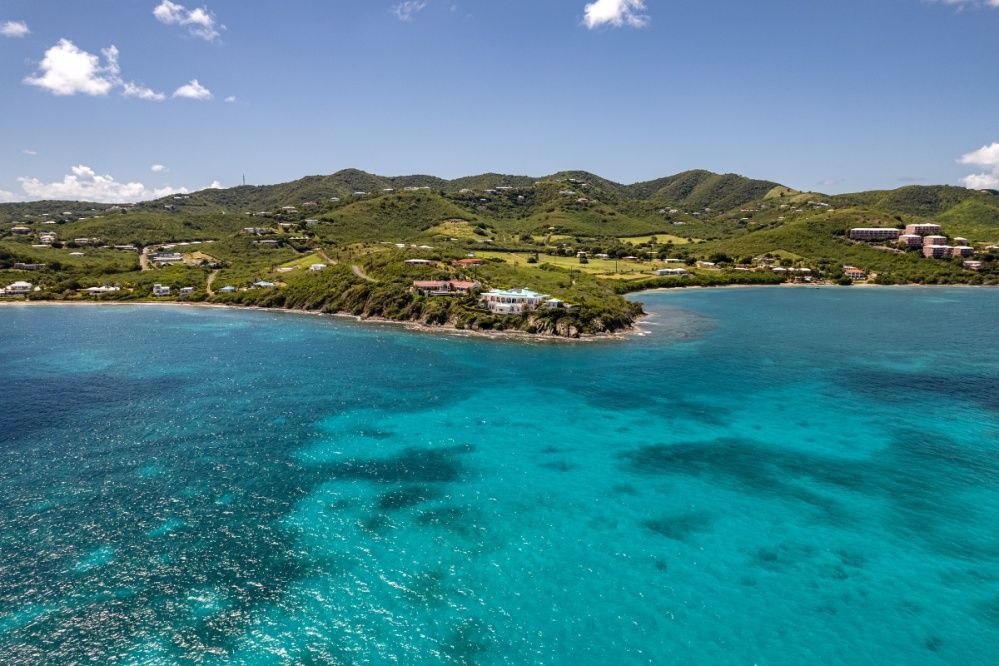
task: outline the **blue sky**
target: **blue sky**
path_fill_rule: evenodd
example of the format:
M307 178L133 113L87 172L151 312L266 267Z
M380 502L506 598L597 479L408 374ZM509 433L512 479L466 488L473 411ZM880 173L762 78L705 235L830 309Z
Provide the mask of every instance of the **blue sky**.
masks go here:
M841 192L930 182L999 188L999 38L999 0L839 0L835 2L696 0L409 0L300 0L289 2L208 1L207 5L156 0L5 0L0 6L0 80L4 129L0 138L0 200L66 197L132 200L178 188L199 189L212 184L274 183L352 166L385 175L424 173L452 177L489 171L541 175L565 169L585 169L622 182L635 182L698 167L776 180L800 189Z

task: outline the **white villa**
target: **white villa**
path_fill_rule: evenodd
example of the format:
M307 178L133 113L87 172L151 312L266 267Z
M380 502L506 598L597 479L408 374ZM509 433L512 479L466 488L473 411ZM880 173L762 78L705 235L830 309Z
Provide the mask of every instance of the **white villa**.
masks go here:
M520 289L502 290L494 289L482 294L481 299L490 311L499 314L518 314L536 309L548 300L548 295L539 293L528 289Z
M153 296L157 297L168 296L171 294L171 288L156 282L153 286Z
M3 295L24 295L29 293L32 289L33 284L25 281L16 281L5 288L1 290Z
M309 270L315 272L321 271L326 269L328 265L321 263L316 263L309 266Z
M663 268L655 271L655 275L660 276L683 276L688 274L687 270L683 268Z

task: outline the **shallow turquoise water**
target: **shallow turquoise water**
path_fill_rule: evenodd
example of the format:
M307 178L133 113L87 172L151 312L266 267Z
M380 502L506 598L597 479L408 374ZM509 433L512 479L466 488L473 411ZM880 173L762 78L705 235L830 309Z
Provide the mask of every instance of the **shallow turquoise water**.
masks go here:
M133 663L427 663L995 664L999 653L999 291L979 289L735 289L645 294L648 335L625 342L571 345L531 344L421 334L299 315L170 307L6 307L0 311L0 663L102 662Z

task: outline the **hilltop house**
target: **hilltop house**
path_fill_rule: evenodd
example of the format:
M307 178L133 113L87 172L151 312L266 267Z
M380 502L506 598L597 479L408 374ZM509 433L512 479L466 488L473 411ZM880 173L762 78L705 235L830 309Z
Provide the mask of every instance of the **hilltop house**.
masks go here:
M481 300L489 310L498 314L518 314L536 309L545 302L549 296L523 288L519 289L504 290L494 289L481 295Z

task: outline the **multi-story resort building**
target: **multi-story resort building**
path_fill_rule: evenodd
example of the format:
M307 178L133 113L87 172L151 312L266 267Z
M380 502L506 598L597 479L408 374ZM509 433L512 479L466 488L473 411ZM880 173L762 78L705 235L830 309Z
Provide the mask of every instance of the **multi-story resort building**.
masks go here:
M864 241L891 240L897 240L902 232L898 229L894 228L852 228L849 233L850 239Z
M946 245L948 240L946 236L942 235L928 235L923 237L923 246Z
M951 257L962 257L964 258L974 256L974 248L966 245L956 245L952 246Z
M939 235L942 231L941 225L936 224L927 223L925 224L911 224L906 226L905 230L905 234L924 235Z
M923 250L923 255L927 258L942 259L951 257L954 249L952 246L944 244L935 244L931 245L924 245Z
M910 248L920 248L923 244L923 237L917 234L903 234L899 236L898 241Z

